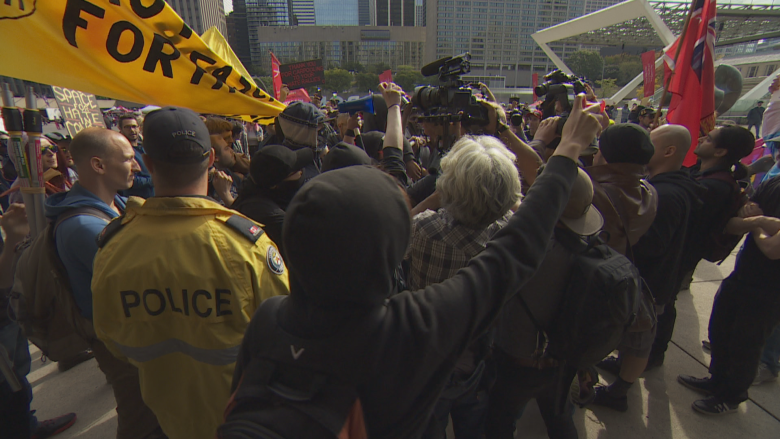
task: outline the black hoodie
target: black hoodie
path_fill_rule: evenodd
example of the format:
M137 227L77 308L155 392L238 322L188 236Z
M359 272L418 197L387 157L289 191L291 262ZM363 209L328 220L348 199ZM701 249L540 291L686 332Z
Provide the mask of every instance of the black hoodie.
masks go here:
M635 264L654 296L658 305L664 305L672 299L679 289L682 275L681 270L681 260L689 235L688 227L690 215L702 208L701 198L706 192L706 188L693 179L687 171L680 170L658 174L648 180L658 192L658 204L655 218L650 228L632 248Z
M401 189L389 176L374 168L357 166L333 171L318 176L300 190L288 208L283 234L290 274L290 295L279 300L277 329L296 339L294 350L304 357L325 339L331 340L348 337L353 346L358 339L359 348L320 359L321 364L343 361L344 367L358 370L363 377L355 385L362 407L369 437L415 439L422 434L440 393L447 383L457 361L472 341L487 330L498 314L503 303L532 276L544 257L555 225L567 201L577 170L576 162L564 157L552 157L508 225L494 235L484 251L452 278L418 291L406 291L386 299L391 289L394 270L403 257L410 238L410 217ZM268 345L272 335L263 329L262 319L253 318L247 331L236 366L234 390L250 360L276 355L262 347ZM241 425L239 419L229 417L224 432ZM288 349L281 349L285 362L295 362Z

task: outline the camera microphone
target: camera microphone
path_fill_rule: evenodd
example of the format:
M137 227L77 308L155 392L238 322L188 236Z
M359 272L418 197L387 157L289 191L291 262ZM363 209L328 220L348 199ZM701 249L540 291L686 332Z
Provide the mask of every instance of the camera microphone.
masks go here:
M422 67L420 71L423 76L425 77L437 75L440 73L440 68L446 64L446 63L452 59L451 55L450 57L442 58Z

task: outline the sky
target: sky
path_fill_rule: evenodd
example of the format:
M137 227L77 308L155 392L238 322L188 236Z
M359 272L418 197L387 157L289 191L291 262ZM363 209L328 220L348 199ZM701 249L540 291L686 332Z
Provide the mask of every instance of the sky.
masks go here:
M233 8L232 0L222 0L224 1L224 5L225 13L227 14L231 12L232 12Z

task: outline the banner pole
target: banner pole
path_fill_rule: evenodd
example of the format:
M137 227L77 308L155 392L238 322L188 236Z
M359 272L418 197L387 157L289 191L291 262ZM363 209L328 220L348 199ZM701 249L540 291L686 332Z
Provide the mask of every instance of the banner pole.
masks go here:
M21 188L22 192L29 192L32 196L32 203L33 209L27 206L28 221L31 226L31 232L33 239L46 228L45 206L45 183L43 175L41 154L42 120L40 113L37 109L37 100L34 95L32 87L28 87L26 94L26 108L24 114L24 126L29 138L27 148L28 152L30 172L30 180L31 184L29 188Z

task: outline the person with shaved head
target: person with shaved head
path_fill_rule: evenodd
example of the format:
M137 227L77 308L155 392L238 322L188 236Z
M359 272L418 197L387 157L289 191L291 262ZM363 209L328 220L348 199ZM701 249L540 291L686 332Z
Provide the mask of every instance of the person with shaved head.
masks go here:
M686 154L691 144L690 134L685 127L677 125L665 125L653 130L649 136L655 150L647 165L649 180L657 192L657 206L656 215L649 229L631 248L634 263L653 294L659 320L665 311L674 308L674 301L682 283L681 262L689 231L688 225L691 214L702 207L701 198L707 190L681 168ZM628 332L619 346L619 356L606 358L597 366L617 376L610 386L597 387L594 403L621 411L628 410L627 393L631 386L647 368L658 367L660 363L648 364L648 359L656 336L657 325L650 330L643 332Z
M115 358L95 336L91 325L92 315L92 291L93 261L98 250L96 238L109 222L124 212L126 199L116 193L128 189L134 184L134 174L140 170L133 148L125 136L115 131L95 127L82 130L71 140L70 151L80 178L69 191L52 195L46 200L46 216L55 224L54 235L58 254L67 273L71 291L82 315L89 324L83 328L98 364L112 386L117 404L118 421L117 438L165 438L153 412L143 403L138 382L138 370L133 366Z

